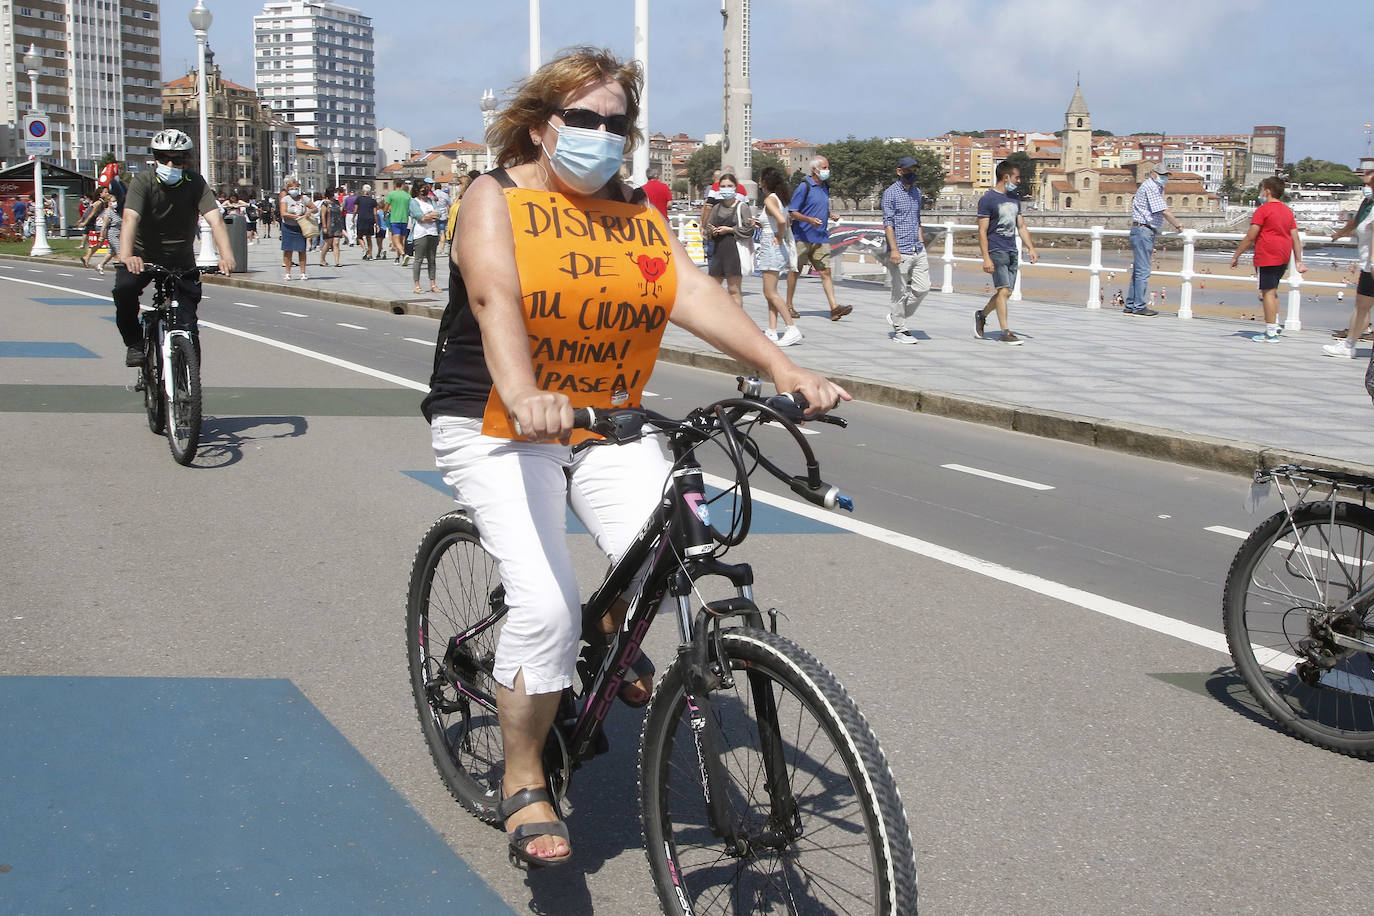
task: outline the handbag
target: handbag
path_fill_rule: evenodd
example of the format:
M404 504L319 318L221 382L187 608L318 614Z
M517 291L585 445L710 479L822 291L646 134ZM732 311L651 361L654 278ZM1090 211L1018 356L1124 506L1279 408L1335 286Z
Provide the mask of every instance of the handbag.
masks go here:
M302 214L296 218L298 226L302 236L308 240L313 239L319 235L320 231L318 222L314 218L307 214Z

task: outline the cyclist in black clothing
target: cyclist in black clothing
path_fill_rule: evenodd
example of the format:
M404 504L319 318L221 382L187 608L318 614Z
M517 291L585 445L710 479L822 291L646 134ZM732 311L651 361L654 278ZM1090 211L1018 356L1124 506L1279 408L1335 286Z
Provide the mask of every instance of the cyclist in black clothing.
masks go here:
M143 171L130 180L125 200L119 251L121 266L117 272L112 295L116 308L116 324L127 348L126 366L138 366L144 359L141 328L138 319L139 296L152 277L143 273L145 259L172 270L187 270L195 267L194 241L197 236L198 218L202 216L209 222L219 254L218 268L225 275L235 267L226 228L215 199L202 175L185 171L192 143L188 136L177 129L159 131L151 140L156 169ZM177 279L178 299L199 351L195 319L202 292L199 276L193 273Z

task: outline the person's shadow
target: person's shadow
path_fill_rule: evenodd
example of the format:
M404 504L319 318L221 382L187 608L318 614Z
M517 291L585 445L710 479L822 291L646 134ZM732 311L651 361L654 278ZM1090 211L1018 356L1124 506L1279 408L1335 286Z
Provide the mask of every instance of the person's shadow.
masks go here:
M300 437L306 433L309 424L304 416L229 417L207 416L202 421L200 446L192 466L204 468L220 468L236 464L243 456L243 448L246 443L272 439Z

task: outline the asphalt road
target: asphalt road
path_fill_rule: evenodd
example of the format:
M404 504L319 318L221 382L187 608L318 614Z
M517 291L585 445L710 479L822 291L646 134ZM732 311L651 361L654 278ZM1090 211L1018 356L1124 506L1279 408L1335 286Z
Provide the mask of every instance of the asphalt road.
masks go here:
M1216 648L1221 582L1239 540L1211 528L1247 530L1260 521L1243 510L1246 480L866 405L851 404L848 431L821 426L814 440L826 478L853 495L859 509L844 533L757 534L738 552L756 565L760 601L787 612L784 631L823 658L856 697L888 753L914 827L925 913L1315 913L1348 908L1374 890L1361 845L1374 806L1357 793L1369 765L1307 746L1268 727ZM527 878L506 866L500 835L468 818L441 788L418 734L406 681L401 622L410 555L429 521L449 507L448 499L409 473L432 469L426 429L415 410L432 355L433 320L209 286L202 312L207 397L206 443L194 469L177 468L143 421L107 306L73 304L109 284L72 268L22 265L0 272L6 313L3 341L75 343L89 358L14 356L0 360L4 536L0 580L5 600L0 668L7 676L288 679L390 788L513 909L543 913L650 912L652 895L639 845L633 767L639 715L623 709L612 720L612 752L580 772L573 789L576 866ZM670 414L729 392L732 379L664 365L652 380L649 406ZM98 747L123 738L76 711L80 731ZM650 633L652 655L671 657L674 627ZM286 868L314 875L329 863L287 858ZM354 785L315 786L326 806ZM589 585L600 564L583 543ZM429 878L440 897L450 885L442 872ZM25 825L0 819L0 837ZM173 871L182 850L164 849Z

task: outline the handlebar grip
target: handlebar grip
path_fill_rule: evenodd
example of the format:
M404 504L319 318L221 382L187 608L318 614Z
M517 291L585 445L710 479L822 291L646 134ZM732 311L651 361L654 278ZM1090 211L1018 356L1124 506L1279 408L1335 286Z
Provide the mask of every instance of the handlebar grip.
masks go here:
M577 429L587 430L592 428L595 423L597 418L594 409L587 407L585 408L574 408L573 414L574 418L573 426Z
M805 477L799 476L792 476L789 481L790 488L796 493L815 505L828 509L843 509L851 512L855 509L852 499L839 491L837 487L822 482L816 487L811 487Z

